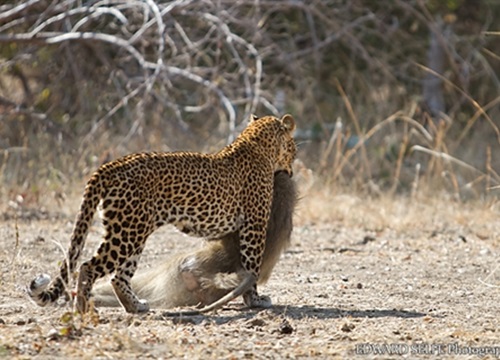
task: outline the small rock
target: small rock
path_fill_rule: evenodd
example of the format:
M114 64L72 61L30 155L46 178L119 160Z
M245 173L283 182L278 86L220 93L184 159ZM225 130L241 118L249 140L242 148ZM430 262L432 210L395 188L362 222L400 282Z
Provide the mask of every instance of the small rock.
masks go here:
M375 237L368 235L366 235L360 243L360 244L365 245L376 240Z
M480 250L479 253L479 254L483 256L488 255L490 254L490 250L488 248L484 248Z
M355 327L355 325L351 323L344 323L341 328L341 331L346 332L351 332Z
M362 289L363 287L362 283L357 283L356 286L357 289Z
M60 334L58 330L56 329L51 329L48 333L46 337L49 340L55 340L59 338L60 338Z
M288 321L289 320L284 319L280 325L279 328L279 332L282 334L292 334L294 331L294 329Z

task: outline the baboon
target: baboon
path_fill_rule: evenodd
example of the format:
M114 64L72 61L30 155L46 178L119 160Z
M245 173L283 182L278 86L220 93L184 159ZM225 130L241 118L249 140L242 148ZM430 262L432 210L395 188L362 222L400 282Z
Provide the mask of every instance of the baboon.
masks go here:
M132 279L131 285L134 291L138 296L147 300L153 308L161 308L165 309L182 306L206 306L220 299L243 282L243 270L239 256L238 233L232 233L220 239L207 241L202 248L174 255L156 267L138 272ZM289 246L293 223L292 218L297 199L296 185L287 173L283 172L275 173L273 198L270 218L267 229L266 245L258 283L261 284L267 281L282 252ZM95 285L93 292L95 306L121 306L111 286L107 281Z

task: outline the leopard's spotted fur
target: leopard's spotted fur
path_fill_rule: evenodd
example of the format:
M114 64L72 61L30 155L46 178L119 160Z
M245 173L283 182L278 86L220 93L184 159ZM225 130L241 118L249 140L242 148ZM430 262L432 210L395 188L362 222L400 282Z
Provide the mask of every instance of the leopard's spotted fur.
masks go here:
M280 119L270 116L254 119L234 142L215 154L206 154L182 152L172 153L146 153L130 155L103 165L93 174L87 184L71 238L67 261L61 266L60 273L48 290L44 290L50 281L47 275L41 275L32 281L29 291L31 297L41 306L54 302L65 290L70 273L74 272L98 203L102 201L103 221L106 231L104 240L91 260L83 263L80 268L77 292L77 308L82 313L89 310L88 302L93 284L97 279L114 272L111 282L117 296L127 312L148 312L149 307L146 301L138 299L130 287L130 280L134 274L147 238L154 230L165 224L172 224L185 233L208 238L218 238L238 230L240 237L240 260L244 270L258 279L266 237L266 231L273 191L274 173L283 169L291 175L296 149L292 135L295 128L295 120L288 114ZM255 285L244 296L246 303L252 306L258 306L264 297L258 296Z

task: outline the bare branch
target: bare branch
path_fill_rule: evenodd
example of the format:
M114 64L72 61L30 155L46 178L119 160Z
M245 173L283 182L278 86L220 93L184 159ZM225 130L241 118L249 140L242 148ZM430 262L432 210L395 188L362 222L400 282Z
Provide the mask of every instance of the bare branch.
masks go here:
M75 32L73 33L39 33L35 36L28 34L22 34L0 35L0 43L27 43L41 45L52 44L56 44L68 41L98 41L112 44L122 48L132 55L137 61L142 68L156 68L156 65L146 61L140 52L138 51L125 40L115 36L101 33L81 32Z
M198 75L192 73L186 70L171 66L166 66L165 68L170 74L182 76L209 89L218 95L220 99L228 114L230 123L235 123L236 115L232 104L228 97L213 83L205 79Z
M28 10L35 5L41 2L43 0L29 0L17 6L0 14L0 23L9 21L19 15L19 13L23 12Z

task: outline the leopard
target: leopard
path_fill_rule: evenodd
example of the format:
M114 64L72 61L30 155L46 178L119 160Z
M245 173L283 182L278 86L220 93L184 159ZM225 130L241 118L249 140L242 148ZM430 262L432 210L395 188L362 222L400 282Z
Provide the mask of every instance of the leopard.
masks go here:
M239 236L236 231L219 239L213 239L206 241L197 249L189 249L170 255L148 268L139 270L131 280L131 285L135 293L149 302L152 309L170 309L178 307L195 307L199 310L219 300L239 285L241 280L239 276L242 269L239 259ZM262 285L268 281L283 252L290 246L293 227L293 217L299 198L296 182L285 172L280 171L275 174L272 204L260 274L257 284ZM93 287L92 296L95 307L119 307L120 303L116 297L110 283L102 279Z
M164 225L171 224L187 235L212 239L219 238L233 232L238 232L239 246L239 256L245 281L238 289L248 307L268 306L269 298L258 294L257 283L260 273L273 194L274 174L281 170L293 176L292 166L297 150L293 135L296 127L295 119L289 113L280 118L271 115L260 117L252 115L248 124L232 143L214 153L186 152L147 152L128 155L100 166L91 176L86 185L70 239L66 260L61 263L58 276L52 281L49 275L41 274L35 277L28 287L28 296L41 307L53 303L63 294L68 294L70 274L74 274L96 211L100 203L102 210L102 223L105 229L104 239L91 259L82 263L79 268L76 295L76 309L81 315L91 311L90 300L92 288L96 280L110 274L112 287L124 310L129 313L147 313L150 308L147 300L139 298L132 289L130 282L136 270L147 239L155 230Z

